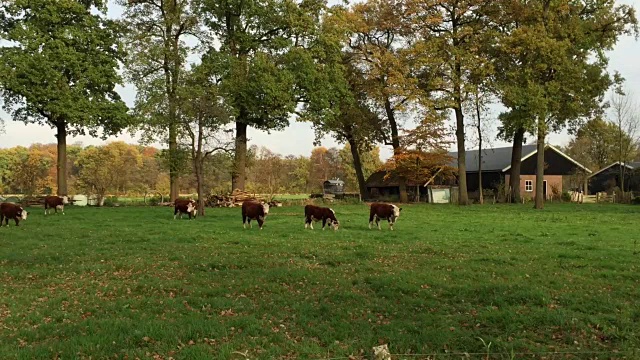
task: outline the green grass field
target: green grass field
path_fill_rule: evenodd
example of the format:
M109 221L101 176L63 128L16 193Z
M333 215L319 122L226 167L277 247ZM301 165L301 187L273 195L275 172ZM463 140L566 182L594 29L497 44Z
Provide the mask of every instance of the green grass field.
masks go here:
M304 230L302 207L273 208L264 229L243 230L239 208L208 209L206 218L173 220L173 208L66 208L66 216L44 216L42 209L33 209L29 219L18 227L0 228L0 359L70 358L245 359L272 359L355 358L370 354L372 346L387 342L393 354L438 354L436 359L496 359L519 358L556 359L640 359L640 252L633 243L638 237L639 206L549 204L544 211L535 211L528 206L405 206L393 233L383 222L383 231L369 230L367 205L335 206L342 228L338 231ZM434 356L394 356L394 359L430 359ZM491 356L472 355L490 350Z

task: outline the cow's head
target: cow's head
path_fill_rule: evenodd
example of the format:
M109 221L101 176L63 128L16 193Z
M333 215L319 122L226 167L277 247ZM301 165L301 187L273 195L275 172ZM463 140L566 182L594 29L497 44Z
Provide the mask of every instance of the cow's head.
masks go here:
M28 212L21 207L18 209L17 216L23 220L26 220L28 215Z
M269 204L266 203L262 203L263 210L264 214L264 216L268 215L270 207Z
M337 231L339 227L339 222L335 216L335 212L333 209L329 209L332 213L334 218L330 219L330 226L335 230L333 231Z
M400 215L400 211L401 213L402 208L397 207L396 205L392 205L393 209L393 213L394 217L398 218Z
M62 199L63 204L65 205L69 203L68 196L67 197L66 195L61 197Z
M189 202L187 205L187 212L190 213L194 212L195 208L194 204L193 202Z

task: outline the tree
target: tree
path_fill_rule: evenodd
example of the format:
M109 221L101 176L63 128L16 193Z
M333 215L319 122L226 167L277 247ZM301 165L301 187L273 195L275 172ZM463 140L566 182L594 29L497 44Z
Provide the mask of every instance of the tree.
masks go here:
M130 145L122 141L115 141L107 144L101 147L110 157L110 162L101 165L108 167L110 171L118 175L114 177L112 190L118 193L126 194L128 190L135 187L134 183L137 181L139 171L142 165L142 158L136 146Z
M80 169L78 176L78 183L80 188L90 194L95 194L97 198L97 202L98 206L102 205L105 195L116 187L119 174L108 165L117 161L113 153L109 152L105 147L89 147L83 151L77 161L77 164Z
M500 39L499 53L503 55L502 80L500 91L501 102L511 110L508 117L529 120L523 127L537 136L536 209L542 209L544 204L543 191L545 138L550 131L557 131L567 126L575 128L584 118L598 114L603 94L618 78L613 79L606 73L607 61L604 50L610 50L620 35L637 32L637 22L633 8L626 5L616 5L610 1L599 1L575 4L568 0L553 2L542 0L521 2L514 0L503 3L504 16L514 24L506 36Z
M275 194L285 192L286 178L287 173L283 170L284 161L279 154L274 153L265 147L260 147L256 155L256 161L252 169L252 189L256 192L268 195L268 201L272 200Z
M612 164L612 163L620 160L620 143L625 148L631 148L631 151L623 158L622 162L626 162L633 161L637 146L630 136L623 134L622 142L619 137L620 133L617 124L603 120L600 116L586 122L583 126L579 128L575 135L570 141L566 149L566 153L577 161L594 171L601 169Z
M478 190L479 194L479 203L483 204L482 168L483 160L483 144L486 140L486 128L490 125L491 121L483 115L487 110L487 105L492 101L491 96L485 88L478 87L474 92L472 96L472 103L469 107L475 112L475 121L471 124L476 133L476 138L478 149L478 182L479 186Z
M127 44L129 54L127 61L127 77L137 88L135 110L139 121L139 125L150 138L158 134L165 138L168 143L167 162L170 178L170 198L173 202L178 196L178 178L180 171L181 158L178 147L179 107L178 93L180 84L185 71L186 58L193 49L186 44L186 39L200 36L198 17L193 10L193 0L118 0L119 4L125 6L123 23L128 29Z
M448 109L454 111L456 128L459 198L459 204L465 205L469 203L468 199L466 175L466 156L464 110L466 104L483 79L492 74L492 65L485 50L494 35L488 25L487 14L494 5L495 1L487 0L411 0L408 6L413 23L409 26L415 30L416 43L412 49L421 67L418 71L421 87L438 109Z
M341 161L344 167L345 177L345 187L351 191L352 191L358 188L363 199L367 197L366 190L366 185L360 183L361 179L366 179L373 173L381 168L383 164L380 158L380 147L374 147L367 151L359 151L360 161L360 175L356 168L356 164L353 158L353 154L350 143L347 143L340 151Z
M122 83L118 72L118 62L123 60L123 52L120 43L121 30L114 21L106 19L106 4L101 0L76 1L72 0L17 0L3 3L0 7L0 37L8 42L0 49L0 94L4 101L4 108L16 120L50 126L57 130L57 194L67 196L67 135L88 134L96 137L101 128L103 136L116 134L129 123L128 108L115 90L115 85Z
M185 133L188 140L188 147L193 167L193 172L196 178L198 199L198 213L205 216L204 171L206 160L217 151L232 151L231 144L226 140L223 128L230 120L229 112L220 94L215 73L203 66L196 66L186 77L185 84L179 90L178 98L181 104L181 132Z
M411 70L412 66L409 55L406 28L397 22L404 17L404 1L371 0L366 2L354 4L351 11L345 19L345 26L349 31L348 53L353 68L359 71L361 91L373 114L384 121L373 121L378 136L384 144L392 146L394 154L402 151L400 142L401 118L410 113L417 100L423 97ZM407 201L406 185L400 184L400 201ZM351 146L355 150L360 146Z
M42 191L47 186L49 169L51 165L51 160L42 151L35 149L30 149L24 156L15 157L12 162L11 168L15 169L12 173L9 180L12 187L19 192L26 195L32 195Z
M247 128L250 126L260 130L281 129L288 125L289 116L294 112L302 94L301 90L305 85L297 82L312 64L311 55L305 48L312 42L321 13L325 8L324 0L297 1L293 0L232 0L223 2L215 0L200 0L200 10L206 26L219 42L209 44L206 54L203 58L203 62L221 64L225 67L221 75L220 87L225 96L225 102L233 111L235 123L235 161L232 177L232 188L245 189L247 161Z
M406 131L402 139L402 151L394 155L385 165L388 177L393 173L408 182L416 183L415 199L419 202L419 187L438 175L447 178L453 177L455 170L449 165L452 159L447 152L447 148L452 143L448 139L448 134L442 118L437 113L433 116L426 116L415 129Z
M636 155L638 150L638 137L640 129L640 114L637 106L633 101L631 95L619 86L613 93L610 100L612 113L614 122L617 127L617 161L621 164L620 169L620 185L621 191L625 191L624 181L626 170L626 163Z

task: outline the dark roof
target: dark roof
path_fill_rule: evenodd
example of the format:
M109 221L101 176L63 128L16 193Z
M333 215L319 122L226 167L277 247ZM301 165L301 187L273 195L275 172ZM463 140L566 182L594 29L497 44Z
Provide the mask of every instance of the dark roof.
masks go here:
M498 171L500 172L511 164L512 147L500 147L502 148L484 149L482 151L482 171ZM467 172L478 172L478 166L479 150L468 150L466 153L466 159L465 163ZM522 158L536 151L536 145L523 145L522 152ZM457 152L450 152L449 155L451 155L454 159L452 166L457 167Z
M344 185L344 181L337 179L330 179L332 180L328 180L324 181L324 184L329 184Z
M373 173L367 178L366 183L366 187L391 187L400 186L401 183L405 183L407 187L410 186L423 185L414 183L416 182L409 181L407 182L403 180L401 176L394 172L391 172L389 178L385 179L387 172L386 170L381 170Z
M485 172L497 171L502 172L508 170L511 164L512 147L500 147L502 148L484 149L482 151L483 162L482 171ZM470 150L466 152L465 164L466 164L466 172L478 172L478 150ZM554 146L546 145L546 149L551 149L560 155L584 170L591 174L590 170L567 155ZM537 153L537 145L534 144L530 145L523 145L521 159L522 161ZM457 152L453 152L448 154L457 159ZM457 166L457 160L454 160L453 166Z
M591 177L595 176L599 174L612 167L620 164L620 162L615 162L599 170L591 175L589 176ZM640 162L630 162L625 165L631 170L636 170L640 169Z

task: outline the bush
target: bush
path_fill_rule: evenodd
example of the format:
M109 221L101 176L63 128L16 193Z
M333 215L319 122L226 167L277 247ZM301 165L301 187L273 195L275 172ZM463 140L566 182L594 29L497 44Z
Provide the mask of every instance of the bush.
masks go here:
M640 205L640 196L637 196L632 199L631 204L636 205Z
M109 196L105 198L103 206L108 207L120 206L120 204L118 202L118 198L115 196Z
M571 200L571 194L569 192L565 191L562 192L561 200L565 202L570 202Z

